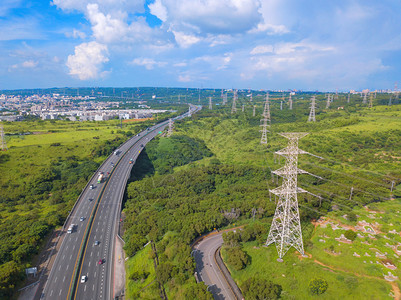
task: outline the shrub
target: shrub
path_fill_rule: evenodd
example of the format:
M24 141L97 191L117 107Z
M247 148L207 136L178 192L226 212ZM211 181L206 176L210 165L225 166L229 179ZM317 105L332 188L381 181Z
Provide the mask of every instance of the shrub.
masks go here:
M309 289L311 293L315 295L319 295L325 293L328 287L328 284L326 280L319 278L314 278L316 279L312 279L309 283Z
M282 289L281 285L279 285L265 279L252 277L245 281L242 287L242 290L246 299L252 300L273 299L279 299L281 294Z
M351 230L347 230L344 234L345 237L350 240L353 241L356 239L357 235L357 233Z

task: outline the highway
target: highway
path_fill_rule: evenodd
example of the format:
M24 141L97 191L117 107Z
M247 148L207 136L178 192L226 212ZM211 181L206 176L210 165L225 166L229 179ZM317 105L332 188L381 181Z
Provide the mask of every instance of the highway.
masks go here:
M121 152L117 154L113 153L105 160L96 173L88 183L75 205L65 226L64 237L43 290L39 299L114 299L113 284L113 265L114 245L118 227L122 201L126 185L132 169L138 156L148 142L167 126L168 121L164 122L153 126L130 139L118 148ZM97 183L98 172L104 172L105 178L101 183ZM70 224L77 224L71 234L66 231ZM194 113L201 108L192 106ZM81 276L86 276L85 282L81 282ZM175 118L178 119L185 117L188 113Z
M230 300L243 299L235 295L227 280L232 278L227 278L223 274L219 266L217 265L215 257L216 251L223 245L222 232L220 232L206 237L203 239L193 247L193 254L196 264L196 268L197 278L208 286L208 290L213 294L215 300L223 299Z

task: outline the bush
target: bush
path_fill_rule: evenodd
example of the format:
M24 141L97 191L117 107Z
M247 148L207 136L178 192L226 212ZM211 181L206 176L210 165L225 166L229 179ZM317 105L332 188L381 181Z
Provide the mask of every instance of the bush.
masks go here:
M326 280L319 278L314 278L316 279L312 279L309 283L309 289L311 293L315 295L319 295L325 293L328 287L328 284Z
M249 261L247 254L239 247L235 247L227 249L227 254L228 258L227 261L229 265L233 266L236 271L240 270L244 268L245 268Z
M351 230L347 230L344 234L345 237L350 240L353 241L356 239L357 235L357 233Z
M242 287L242 290L244 293L245 298L250 300L279 299L281 294L282 289L281 285L275 284L272 282L265 279L252 277L245 281Z

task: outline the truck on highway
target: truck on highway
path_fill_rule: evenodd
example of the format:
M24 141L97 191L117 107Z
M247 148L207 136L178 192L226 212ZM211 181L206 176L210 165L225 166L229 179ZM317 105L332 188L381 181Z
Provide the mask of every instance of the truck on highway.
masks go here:
M122 152L121 151L120 149L117 149L114 151L114 155L118 155Z
M101 183L103 179L104 175L102 172L100 172L98 178L97 183Z
M68 233L72 233L73 232L76 225L75 224L71 224L68 229L67 232Z

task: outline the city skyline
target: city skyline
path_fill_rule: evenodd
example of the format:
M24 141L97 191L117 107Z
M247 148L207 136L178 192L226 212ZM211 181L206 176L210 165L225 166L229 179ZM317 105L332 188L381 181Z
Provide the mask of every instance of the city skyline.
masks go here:
M45 1L5 0L0 9L0 89L99 86L166 86L200 88L230 88L282 90L290 89L332 91L340 91L370 89L394 89L397 81L401 81L401 24L397 19L401 4L390 0L380 1L337 1L333 3L287 0L259 1L255 0L193 1L152 0L124 1L98 0L61 0Z

